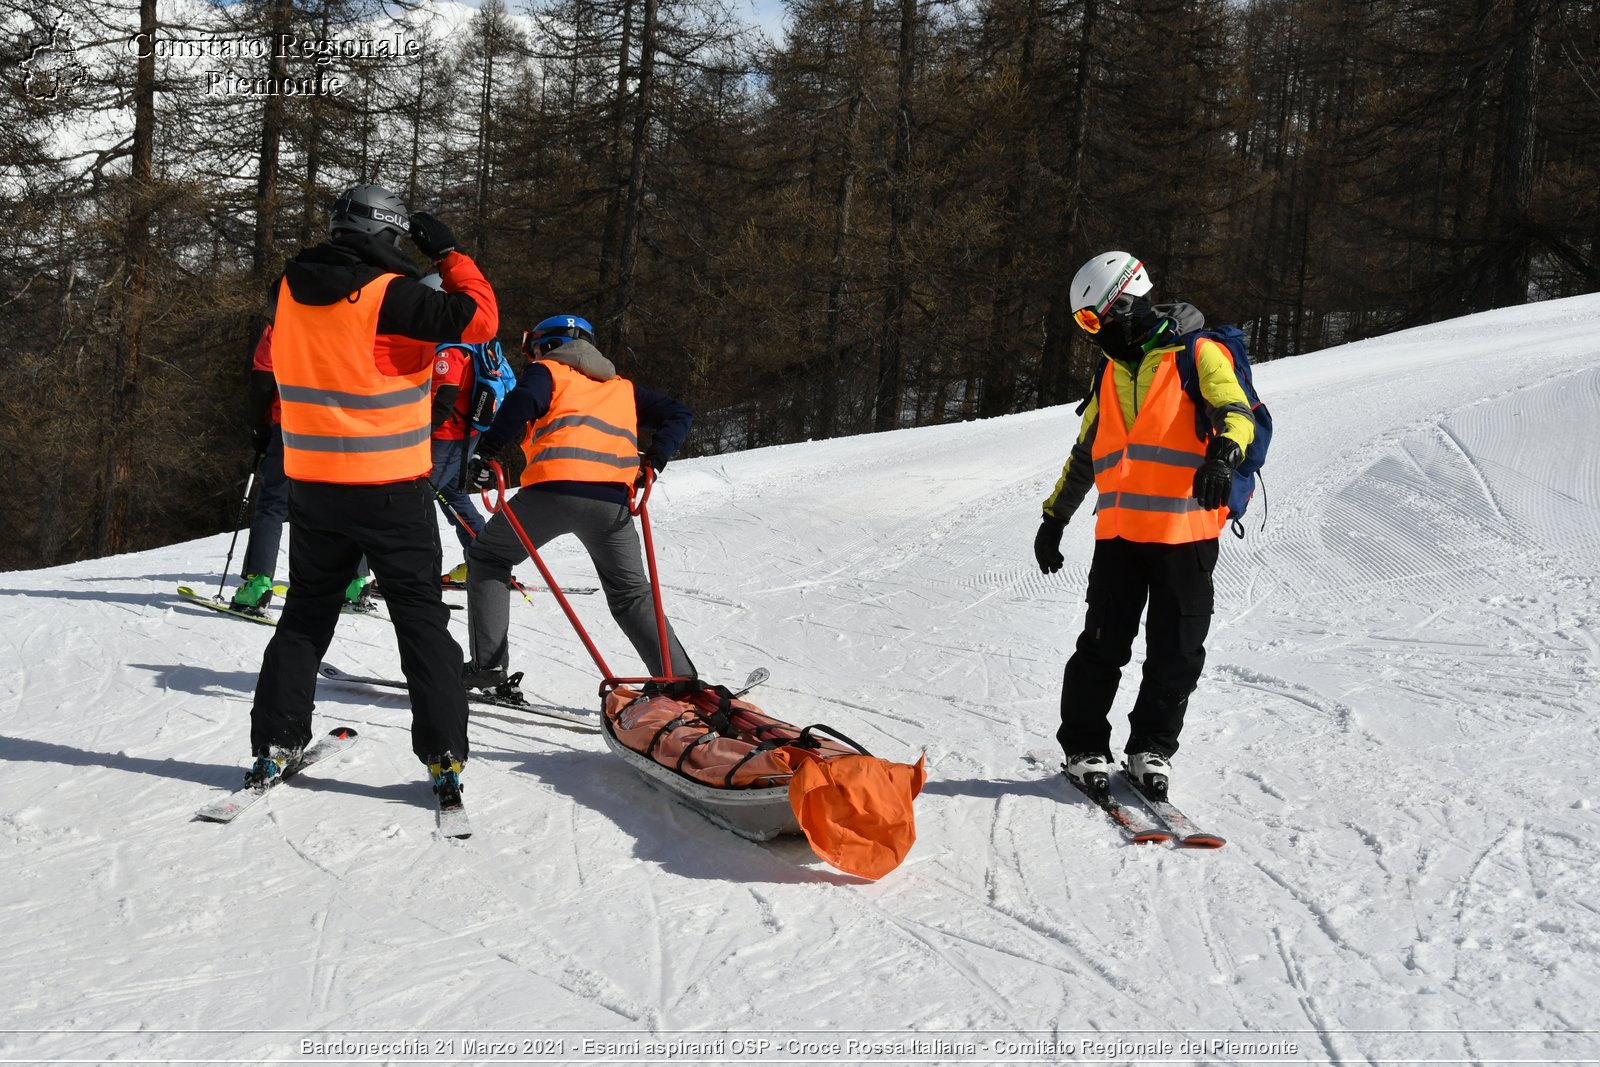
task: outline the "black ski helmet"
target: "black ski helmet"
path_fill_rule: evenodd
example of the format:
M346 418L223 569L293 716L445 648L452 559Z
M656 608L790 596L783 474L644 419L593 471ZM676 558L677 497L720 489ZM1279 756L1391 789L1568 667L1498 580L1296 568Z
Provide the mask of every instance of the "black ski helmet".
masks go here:
M368 184L355 186L345 191L336 199L330 217L330 234L337 234L346 231L368 234L374 237L385 237L397 246L401 238L409 233L409 212L404 203L392 192L382 186Z

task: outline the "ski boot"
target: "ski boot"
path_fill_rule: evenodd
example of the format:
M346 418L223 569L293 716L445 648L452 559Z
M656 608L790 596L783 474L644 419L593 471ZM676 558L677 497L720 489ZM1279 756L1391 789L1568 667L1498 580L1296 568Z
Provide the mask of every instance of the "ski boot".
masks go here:
M272 598L272 577L268 575L247 575L244 582L236 591L229 606L235 612L262 618L266 618L265 608Z
M376 601L367 589L370 579L363 577L357 577L351 581L347 587L345 594L344 610L352 613L369 614L375 613L377 609Z
M274 745L269 748L269 754L255 759L250 770L245 773L244 788L254 789L259 792L277 783L296 768L302 754L302 748Z
M1169 786L1170 766L1169 757L1153 752L1128 753L1124 767L1129 778L1141 792L1153 800L1162 801L1167 799Z
M431 758L429 762L429 771L432 782L432 789L438 798L440 809L446 809L461 807L463 787L460 778L463 767L462 763L447 752L439 756Z
M471 689L491 690L506 681L507 677L505 670L497 668L481 668L470 660L462 667L462 683L464 688Z
M446 588L465 588L467 577L467 564L462 562L441 576L441 587Z
M1107 797L1110 791L1110 774L1116 767L1107 753L1080 753L1069 757L1065 767L1066 773L1080 789L1094 796Z

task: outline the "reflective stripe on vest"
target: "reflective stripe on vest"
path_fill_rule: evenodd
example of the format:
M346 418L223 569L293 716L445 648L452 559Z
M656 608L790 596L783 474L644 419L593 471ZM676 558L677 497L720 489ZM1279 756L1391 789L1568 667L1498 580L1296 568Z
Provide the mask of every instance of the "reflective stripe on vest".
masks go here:
M521 447L527 462L520 482L524 486L547 481L609 482L631 487L639 467L636 400L632 383L619 377L600 383L561 363L541 359L540 364L548 369L554 382L550 409L526 433Z
M280 284L273 343L274 368L282 410L285 473L293 479L342 484L384 484L421 478L431 472L431 361L424 361L417 373L397 377L382 373L374 363L379 310L389 283L399 275L385 274L368 283L350 297L325 306L298 304L286 282Z
M1193 498L1193 474L1204 462L1205 445L1196 434L1196 409L1183 390L1176 371L1175 351L1166 351L1147 393L1129 428L1114 382L1115 367L1107 363L1100 385L1100 413L1091 452L1098 496L1096 539L1122 538L1130 541L1177 544L1217 538L1226 524L1227 507L1205 510Z

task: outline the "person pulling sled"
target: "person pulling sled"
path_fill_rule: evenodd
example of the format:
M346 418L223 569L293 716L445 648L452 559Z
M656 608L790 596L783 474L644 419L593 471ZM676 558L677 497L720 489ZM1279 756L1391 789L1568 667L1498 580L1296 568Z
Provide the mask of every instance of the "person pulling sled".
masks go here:
M629 508L633 488L663 469L681 447L692 425L692 410L680 401L617 376L601 381L575 368L591 368L600 357L589 322L575 315L557 315L540 323L524 337L523 354L529 361L470 460L466 480L478 490L496 487L495 462L504 470L506 482L524 488L504 502L537 549L560 535L575 534L590 556L613 617L653 675L665 675L650 580L643 565L640 540ZM467 551L468 620L471 658L462 671L465 687L490 690L503 699L521 701L520 673L509 674L509 580L513 567L530 557L504 511L493 516ZM696 678L695 667L668 623L670 673L683 678ZM648 450L640 455L639 431L650 431Z

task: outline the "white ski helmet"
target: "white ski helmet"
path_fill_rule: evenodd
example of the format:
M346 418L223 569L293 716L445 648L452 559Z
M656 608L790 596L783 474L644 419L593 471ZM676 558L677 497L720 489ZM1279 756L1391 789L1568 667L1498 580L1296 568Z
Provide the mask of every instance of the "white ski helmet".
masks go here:
M1069 293L1075 320L1088 333L1098 333L1106 320L1108 310L1122 297L1139 297L1148 294L1154 288L1142 262L1127 252L1112 251L1094 256L1079 269L1072 280Z

